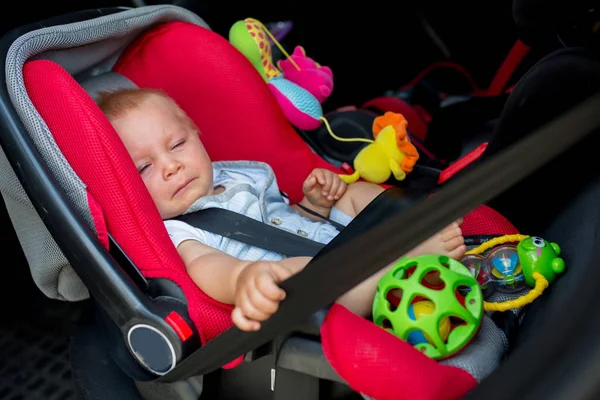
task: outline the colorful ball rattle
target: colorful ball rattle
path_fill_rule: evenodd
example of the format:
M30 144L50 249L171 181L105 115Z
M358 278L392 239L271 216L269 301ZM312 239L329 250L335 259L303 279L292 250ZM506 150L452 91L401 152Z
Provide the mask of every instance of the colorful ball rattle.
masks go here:
M408 314L409 312L409 318L414 321L418 320L425 315L432 315L435 311L435 305L433 302L426 300L421 300L409 305ZM412 345L416 345L426 343L434 344L432 339L427 334L417 330L414 330L408 334L407 341ZM451 327L451 323L449 317L443 317L440 323L439 332L441 337L444 342L447 340Z
M412 258L403 258L379 281L373 305L373 319L376 324L411 344L420 351L431 358L439 360L452 356L466 346L476 334L481 323L483 312L483 297L479 285L468 269L459 262L445 256L428 255Z
M492 239L467 252L462 262L473 270L475 265L484 264L488 271L487 276L500 287L512 287L516 289L522 289L525 285L532 288L528 293L516 299L497 303L484 302L484 311L505 311L522 307L531 303L540 296L543 292L565 268L565 261L559 257L561 250L557 243L547 241L537 236L516 235L506 235ZM480 255L486 251L497 246L485 259ZM516 246L509 244L519 242Z

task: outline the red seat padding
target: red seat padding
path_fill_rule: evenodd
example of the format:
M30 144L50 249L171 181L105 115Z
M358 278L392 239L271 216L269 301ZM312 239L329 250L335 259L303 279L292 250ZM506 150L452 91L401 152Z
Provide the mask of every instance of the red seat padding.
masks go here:
M457 400L476 385L476 379L465 370L452 366L443 365L421 353L408 343L399 339L373 323L352 313L339 304L334 304L328 313L320 331L324 354L336 372L356 391L378 400Z
M144 275L149 278L170 278L182 288L189 304L189 314L196 325L203 341L209 340L231 326L230 306L218 303L202 293L189 277L181 260L167 233L161 218L143 182L123 144L111 125L93 100L65 69L52 61L38 60L26 63L23 71L26 89L33 103L51 131L60 149L73 169L86 185L91 197L97 201L104 215L108 230ZM105 229L99 225L98 231Z
M479 235L499 235L497 236L517 234L519 233L518 229L508 220L502 215L495 210L485 205L480 205L464 217L464 221L461 227L464 236Z

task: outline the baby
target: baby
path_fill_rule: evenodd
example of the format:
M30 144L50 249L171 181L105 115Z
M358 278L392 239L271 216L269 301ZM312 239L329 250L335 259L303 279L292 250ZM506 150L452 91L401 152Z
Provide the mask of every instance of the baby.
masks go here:
M241 161L212 163L200 139L200 133L195 124L173 100L161 91L150 89L124 89L109 93L104 93L99 102L100 107L114 127L132 158L192 279L205 294L222 303L234 305L232 320L241 330L258 330L261 322L276 312L286 293L277 284L300 271L311 261L310 257L286 257L280 254L254 247L194 228L181 221L170 219L185 213L212 207L225 208L325 244L332 240L338 232L332 225L296 206L289 206L281 197L272 169L264 163ZM362 182L347 185L337 174L325 169L314 169L303 183L304 198L299 204L345 226L384 190L378 185ZM460 227L461 221L456 221L409 252L406 256L429 254L444 254L456 259L461 257L466 250ZM338 302L353 312L365 317L369 316L378 280L392 266L388 266L344 294Z

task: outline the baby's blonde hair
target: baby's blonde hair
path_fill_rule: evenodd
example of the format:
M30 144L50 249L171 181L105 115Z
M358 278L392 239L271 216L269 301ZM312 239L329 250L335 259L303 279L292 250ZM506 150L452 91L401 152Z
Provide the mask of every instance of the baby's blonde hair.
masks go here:
M191 126L194 130L199 131L196 125L174 100L162 90L150 88L125 88L112 91L103 92L99 94L99 99L97 103L101 110L111 122L123 117L127 115L130 110L138 108L146 100L154 96L165 99L173 105L173 109L177 117L181 119L182 123Z

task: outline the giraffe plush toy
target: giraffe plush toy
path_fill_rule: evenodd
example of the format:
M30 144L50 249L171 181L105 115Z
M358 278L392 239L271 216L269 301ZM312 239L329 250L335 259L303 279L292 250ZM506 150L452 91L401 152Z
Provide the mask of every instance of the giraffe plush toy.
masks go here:
M281 70L273 63L270 39L270 34L263 24L255 19L248 18L235 23L231 28L229 34L229 41L235 47L246 57L264 79L287 119L296 127L303 130L312 130L318 128L322 122L323 114L321 103L327 99L333 90L333 75L330 69L322 66L306 56L303 48L297 47L293 54L280 63Z

